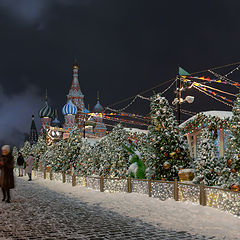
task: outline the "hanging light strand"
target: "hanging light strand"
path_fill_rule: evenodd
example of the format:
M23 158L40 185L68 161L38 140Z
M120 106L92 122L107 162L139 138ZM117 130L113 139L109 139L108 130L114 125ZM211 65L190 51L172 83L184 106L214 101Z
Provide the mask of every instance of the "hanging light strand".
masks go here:
M236 71L239 70L240 66L239 64L238 66L223 76L226 77Z
M230 85L233 85L238 88L240 87L236 86L237 84L238 86L238 83L230 79L215 72L211 70L208 70L208 72L209 72L215 76L222 80L224 80L233 84Z
M199 87L193 86L194 88L203 93L207 95L220 102L226 105L233 107L233 105L227 103L215 97L208 93L203 90L202 91Z

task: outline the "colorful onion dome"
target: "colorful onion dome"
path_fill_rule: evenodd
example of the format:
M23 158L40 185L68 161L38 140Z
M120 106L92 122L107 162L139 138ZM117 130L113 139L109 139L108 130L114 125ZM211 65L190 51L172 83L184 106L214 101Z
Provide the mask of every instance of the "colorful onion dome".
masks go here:
M63 115L67 115L71 114L73 115L77 114L78 109L77 108L72 102L73 101L69 100L67 102L62 109L62 111Z
M47 101L45 101L45 105L40 109L39 113L39 117L42 118L48 117L49 118L53 118L54 116L54 112L52 108L48 105Z
M90 113L90 112L86 107L84 110L84 113Z
M98 113L102 113L104 110L103 106L101 105L99 101L96 102L98 103L94 106L93 111L94 112Z

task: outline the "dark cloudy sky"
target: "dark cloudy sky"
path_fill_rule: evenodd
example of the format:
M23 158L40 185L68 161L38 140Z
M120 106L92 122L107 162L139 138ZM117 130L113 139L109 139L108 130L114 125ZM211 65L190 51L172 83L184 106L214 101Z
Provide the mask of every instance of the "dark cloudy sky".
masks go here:
M49 91L49 104L60 112L66 101L66 97L72 80L72 69L73 59L77 57L80 67L80 84L85 97L85 103L93 107L96 101L96 93L99 89L102 103L105 107L124 98L132 96L176 76L178 65L190 72L194 72L229 63L240 61L239 53L240 49L240 17L239 13L240 5L239 1L205 1L115 0L0 0L0 109L1 113L0 128L2 139L19 138L22 132L28 132L30 126L32 113L36 114L43 104L45 89ZM231 110L231 108L215 101L191 89L190 93L197 97L192 105L184 105L184 109L189 109L196 112L213 109L224 110ZM138 100L131 108L125 111L146 114L149 110L146 102ZM171 102L174 97L173 88L165 95ZM236 73L230 76L233 80L238 81L240 74ZM227 73L232 68L228 68L217 71L223 74ZM168 85L167 83L155 91L163 91ZM123 107L130 102L126 102L121 105L113 106L117 108ZM145 96L150 96L153 92L148 92ZM36 119L39 127L39 118ZM231 91L236 93L236 88Z

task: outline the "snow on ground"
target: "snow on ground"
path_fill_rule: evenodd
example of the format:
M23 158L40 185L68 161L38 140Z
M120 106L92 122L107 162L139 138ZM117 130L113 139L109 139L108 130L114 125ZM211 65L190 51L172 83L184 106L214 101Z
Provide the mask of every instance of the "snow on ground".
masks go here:
M186 231L193 234L201 234L208 237L215 236L219 239L240 239L240 233L239 229L240 223L240 218L234 216L228 213L220 211L216 209L193 204L189 202L177 202L171 199L165 201L161 201L155 198L151 198L146 195L134 193L116 193L100 192L80 186L72 187L71 184L41 179L35 179L34 182L53 191L62 193L67 196L86 203L92 206L98 206L118 213L124 216L140 219L144 222L157 226L161 226L169 230Z

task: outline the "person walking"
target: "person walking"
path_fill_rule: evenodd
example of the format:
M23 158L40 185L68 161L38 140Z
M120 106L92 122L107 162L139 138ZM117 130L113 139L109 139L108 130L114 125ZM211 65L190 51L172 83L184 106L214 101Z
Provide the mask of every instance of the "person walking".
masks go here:
M29 178L28 181L31 181L32 179L32 171L34 160L32 153L26 160L26 173L27 173Z
M18 154L17 162L19 174L18 176L21 177L23 176L23 169L24 159L20 151Z
M3 197L2 201L5 201L5 198L7 203L10 203L10 189L14 188L14 176L13 172L14 164L14 158L11 153L10 151L10 147L9 145L5 145L1 147L2 153L0 157L0 166L1 170L0 181L0 185L2 189ZM6 198L7 196L7 200Z

